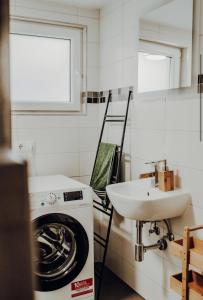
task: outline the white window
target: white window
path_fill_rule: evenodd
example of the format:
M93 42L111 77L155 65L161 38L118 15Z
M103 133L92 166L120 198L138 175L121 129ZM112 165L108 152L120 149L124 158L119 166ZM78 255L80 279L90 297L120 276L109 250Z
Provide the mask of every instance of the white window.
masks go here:
M21 110L62 111L66 110L76 111L80 110L82 75L82 69L81 65L82 59L82 47L81 42L82 34L82 30L75 28L31 22L13 20L11 24L10 47L11 93L12 108L15 110Z
M138 92L145 92L152 91L169 89L170 87L170 70L171 58L163 55L157 55L144 52L139 52L138 54L139 64L138 79L139 77L138 84Z
M180 86L180 68L181 50L177 48L156 43L140 41L140 50L138 53L138 92L144 92L176 88Z

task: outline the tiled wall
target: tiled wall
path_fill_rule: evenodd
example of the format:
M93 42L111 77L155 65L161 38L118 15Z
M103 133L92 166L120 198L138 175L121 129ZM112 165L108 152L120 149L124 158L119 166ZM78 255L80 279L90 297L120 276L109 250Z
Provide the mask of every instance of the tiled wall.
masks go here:
M29 155L30 165L30 173L33 175L63 174L69 176L81 177L80 179L87 182L92 169L97 141L98 126L97 117L98 106L94 104L88 104L86 113L82 115L62 116L49 116L13 115L12 123L13 129L13 142L30 140L36 142L36 149L34 155ZM47 19L53 21L60 21L70 23L88 25L87 46L87 89L90 91L98 91L99 87L99 10L82 9L75 7L70 7L64 4L54 3L43 1L12 0L11 3L11 8L10 12L12 16L33 18L40 19Z
M34 141L36 144L35 154L29 155L30 166L31 168L30 173L34 175L63 174L72 177L83 177L81 180L88 182L92 169L97 142L98 132L97 122L98 108L98 104L87 104L87 114L79 116L29 116L13 116L13 142L20 141Z
M104 90L134 85L136 81L137 67L136 45L135 30L138 26L137 24L138 20L134 3L136 1L122 1L114 1L103 9L101 10L100 21L100 89ZM135 43L132 43L133 39Z
M131 157L131 174L133 179L138 178L139 174L145 170L144 162L158 159L167 158L170 167L174 169L179 174L183 186L189 189L193 201L183 216L172 221L172 226L176 237L181 237L184 225L191 225L203 223L203 192L202 188L203 176L203 144L199 140L199 97L195 90L187 89L174 91L168 92L151 93L140 95L135 95L134 101L131 102L131 106L130 119L128 127L130 134L126 141L126 147ZM144 262L140 263L135 262L134 255L135 231L135 222L128 221L115 214L108 258L108 264L111 269L147 300L176 300L181 298L170 290L169 281L170 275L181 271L181 266L179 261L170 255L169 250L163 252L157 250L146 253ZM123 13L128 5L134 13L129 14L129 19L133 17L133 22L136 15L136 10L138 1L115 1L115 5L112 11L112 5L104 9L101 15L103 21L110 30L108 23L108 16L111 11L111 20L116 28L116 16ZM138 37L138 30L135 26L133 36L128 43L120 47L131 49L136 48ZM145 224L144 233L144 244L150 244L156 241L157 237L149 236L148 231L149 227ZM108 82L102 81L104 87L117 85L117 77L110 76ZM202 17L201 24L200 40L201 44L200 48L203 54L203 30ZM115 112L120 109L120 103L114 104L113 112ZM105 229L106 221L104 218L101 222L101 231ZM121 86L128 84L124 78L121 81ZM104 71L107 67L101 68L101 79ZM101 22L101 31L105 28L105 24ZM115 140L119 133L114 133L113 137ZM135 81L133 85L136 87L136 76L133 77ZM201 5L201 15L203 15L203 5ZM115 53L118 47L113 47ZM161 233L165 232L164 226ZM101 58L103 56L101 48ZM196 71L199 66L195 66ZM132 22L128 19L127 23ZM112 34L108 32L109 37ZM129 81L130 86L133 83ZM123 59L121 63L123 66Z

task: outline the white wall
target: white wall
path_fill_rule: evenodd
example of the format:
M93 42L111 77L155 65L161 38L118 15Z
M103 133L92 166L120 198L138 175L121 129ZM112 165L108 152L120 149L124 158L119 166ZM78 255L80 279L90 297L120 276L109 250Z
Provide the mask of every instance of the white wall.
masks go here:
M29 156L31 161L30 168L30 173L34 175L63 174L68 176L83 177L82 180L87 181L91 173L97 141L98 128L97 119L98 106L93 104L88 104L86 114L79 116L51 116L13 115L12 121L13 135L13 143L20 141L32 140L36 142L36 150L34 154ZM13 0L11 3L10 15L13 16L40 19L86 25L88 26L87 45L87 91L98 91L99 87L99 10L81 9L77 7L71 7L58 3L54 4L47 1L41 1L35 0L31 1L23 0Z
M36 144L36 149L34 155L29 155L30 167L30 175L37 175L62 174L72 177L84 177L80 179L88 182L92 169L97 142L98 132L97 121L98 105L92 104L88 104L86 115L76 116L12 116L12 123L13 143L21 141L34 141Z
M185 225L203 224L203 192L202 188L203 168L203 144L199 140L199 97L194 90L190 89L182 90L136 95L134 100L131 104L130 124L128 129L130 132L130 139L127 139L127 145L130 145L131 165L132 178L138 178L139 174L145 170L144 162L153 160L157 160L167 158L170 167L178 173L182 181L182 185L190 190L192 198L192 203L183 216L172 221L172 225L176 238L181 236ZM119 276L147 300L175 300L181 298L170 289L169 283L170 275L181 271L180 262L169 254L169 250L163 252L157 250L146 253L144 262L140 263L135 262L134 255L135 229L135 223L124 219L115 214L114 219L113 232L111 236L110 249L108 256L108 266ZM113 27L108 25L108 21L109 11L111 11L111 19L114 23L113 28L120 27L120 20L116 16L123 13L127 7L131 7L129 17L127 23L134 22L137 14L136 10L138 1L123 1L116 1L115 9L111 9L112 5L104 9L102 13L101 28L101 32L105 27L105 23L109 31L107 35L112 36ZM101 85L107 88L110 86L119 87L131 84L133 79L135 88L137 83L136 74L127 82L122 74L115 76L111 76L105 83L105 78ZM132 27L131 37L124 48L136 50L138 38L138 27ZM147 224L145 225L144 234L144 243L149 244L156 241L157 237L149 237ZM200 35L201 51L203 54L203 17L201 23L201 31ZM116 53L117 46L115 42L112 50L107 48L105 53L112 52ZM107 67L102 61L101 74L102 81L102 72L106 72L107 77ZM106 220L102 219L102 230L105 228ZM116 111L120 108L121 103L117 102ZM201 5L201 17L203 14L203 5ZM116 78L120 76L119 86ZM122 59L120 64L124 64L125 59ZM166 232L164 227L161 232ZM131 72L131 65L128 70ZM101 59L103 54L101 49ZM113 64L118 65L118 61ZM196 71L199 66L195 66ZM197 80L197 73L195 77Z
M135 81L137 70L137 57L136 52L138 41L136 41L136 37L138 28L138 21L135 1L125 1L125 6L123 1L113 1L112 3L101 10L100 19L100 89L103 90L111 89L133 85L135 84L136 80Z

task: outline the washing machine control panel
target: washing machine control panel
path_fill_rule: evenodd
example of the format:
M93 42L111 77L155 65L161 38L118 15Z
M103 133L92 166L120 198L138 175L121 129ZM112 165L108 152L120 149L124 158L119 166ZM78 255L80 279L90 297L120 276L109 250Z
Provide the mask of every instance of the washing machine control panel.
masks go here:
M54 206L61 205L72 205L77 203L79 205L83 205L87 203L91 203L92 199L92 193L90 188L81 188L83 189L73 190L54 191L50 192L42 192L34 193L30 194L31 206L32 210L44 207Z

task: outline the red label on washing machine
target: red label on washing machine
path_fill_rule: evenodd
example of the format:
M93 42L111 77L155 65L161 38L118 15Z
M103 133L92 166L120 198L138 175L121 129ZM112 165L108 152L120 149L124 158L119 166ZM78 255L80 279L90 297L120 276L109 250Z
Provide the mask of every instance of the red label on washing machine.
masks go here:
M78 297L82 295L88 294L93 292L92 285L93 287L93 278L88 278L90 279L86 279L81 281L73 282L71 285L72 295L73 299L74 297Z

